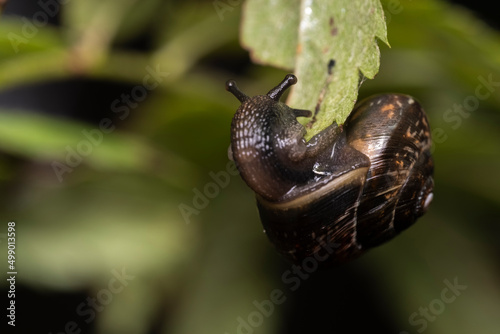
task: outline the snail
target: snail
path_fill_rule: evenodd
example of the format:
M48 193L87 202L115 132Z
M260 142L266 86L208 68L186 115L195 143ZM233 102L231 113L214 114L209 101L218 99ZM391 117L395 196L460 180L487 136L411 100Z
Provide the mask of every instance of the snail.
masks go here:
M315 261L321 268L352 260L371 248L386 242L414 223L428 208L433 196L433 162L430 151L431 143L429 124L425 112L414 98L401 94L385 94L373 96L358 102L342 126L335 122L306 142L304 138L306 130L295 118L311 116L311 111L291 108L279 100L283 93L298 81L294 75L288 74L283 81L265 95L249 97L240 91L233 79L226 82L226 90L233 94L241 103L232 120L230 154L235 162L242 178L256 194L258 210L265 232L278 251L293 262L302 265Z

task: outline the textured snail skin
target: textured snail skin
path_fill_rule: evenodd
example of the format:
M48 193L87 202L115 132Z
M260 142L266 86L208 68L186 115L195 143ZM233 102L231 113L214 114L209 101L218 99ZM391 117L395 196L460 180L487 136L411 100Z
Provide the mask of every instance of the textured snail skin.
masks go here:
M248 97L238 89L233 81L227 81L226 88L242 102L233 119L231 127L231 146L232 156L243 179L256 194L260 217L266 233L279 252L296 263L301 264L308 258L313 258L323 267L348 261L355 258L368 249L389 240L409 226L426 211L432 199L433 181L433 163L430 151L431 143L429 125L425 114L419 103L409 96L398 94L387 94L370 97L357 104L343 125L333 124L306 142L303 137L306 131L295 118L311 116L309 111L290 108L279 100L284 91L298 80L292 75L287 75L283 81L266 95Z

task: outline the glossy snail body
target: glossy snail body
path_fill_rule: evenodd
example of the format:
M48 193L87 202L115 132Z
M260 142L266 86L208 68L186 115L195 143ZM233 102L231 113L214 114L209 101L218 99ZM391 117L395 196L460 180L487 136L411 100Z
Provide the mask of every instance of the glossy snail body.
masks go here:
M373 96L358 103L343 125L333 124L306 142L303 137L306 130L295 118L311 116L311 111L294 109L279 101L284 91L297 82L296 77L290 74L266 95L248 97L238 89L234 81L227 81L226 88L241 101L241 105L234 116L231 127L231 153L242 178L256 194L260 217L266 233L271 241L284 256L299 264L312 256L322 266L345 262L358 256L365 251L390 239L408 227L426 211L432 199L433 181L433 162L430 152L431 143L429 125L425 114L419 103L407 95L391 94Z

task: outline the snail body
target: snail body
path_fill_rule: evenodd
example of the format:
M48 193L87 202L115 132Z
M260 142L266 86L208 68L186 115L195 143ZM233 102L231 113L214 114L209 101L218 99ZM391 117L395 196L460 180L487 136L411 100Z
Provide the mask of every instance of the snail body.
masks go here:
M387 94L370 97L357 104L343 125L333 124L306 142L304 138L306 130L295 118L312 116L310 111L291 108L279 100L282 94L298 80L290 74L266 95L248 97L238 89L234 81L227 81L226 89L238 98L241 104L232 120L231 129L231 148L233 158L242 178L256 194L259 213L265 232L280 253L299 265L308 258L315 257L322 266L345 262L355 258L368 249L377 246L390 239L414 223L416 219L425 213L432 199L433 181L433 162L430 152L431 143L429 125L425 114L419 103L409 96L400 94Z

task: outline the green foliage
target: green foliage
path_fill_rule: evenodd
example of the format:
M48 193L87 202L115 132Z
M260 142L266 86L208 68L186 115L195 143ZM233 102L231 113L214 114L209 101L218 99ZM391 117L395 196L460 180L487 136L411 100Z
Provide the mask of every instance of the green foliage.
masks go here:
M295 108L311 110L320 107L316 116L308 131L306 138L310 138L335 121L340 124L344 122L352 109L356 100L361 75L372 79L378 71L380 56L376 38L380 38L383 42L387 43L385 22L382 8L378 0L354 1L316 1L301 5L300 1L279 1L273 2L256 0L246 2L242 30L242 42L250 51L254 61L293 70L300 80L293 89L288 101ZM334 68L329 70L329 65L332 60L336 62Z
M107 285L113 269L125 268L135 278L98 316L96 326L99 333L145 333L159 317L163 333L236 333L239 319L255 311L254 300L262 301L276 288L286 291L288 300L294 296L280 278L289 265L283 264L262 232L252 193L237 176L230 176L229 181L194 214L181 213L180 204L194 208L197 191L203 193L214 180L213 173L227 172L230 119L239 103L223 89L226 80L232 76L249 95L265 93L285 76L286 71L245 63L247 55L239 43L239 24L242 19L241 44L249 50L254 61L293 71L300 79L288 101L295 107L314 109L323 88L326 96L308 137L335 120L342 122L358 96L359 72L368 78L360 88L359 97L389 91L411 94L421 101L429 116L434 138L436 192L430 212L399 237L338 271L337 276L350 270L379 294L379 303L400 331L417 332L408 321L409 315L440 296L444 280L456 277L469 288L426 328L426 333L495 333L499 331L500 295L498 269L500 195L500 34L462 8L438 0L382 1L387 25L387 36L379 1L315 1L307 8L304 1L234 1L194 2L109 0L105 1L71 1L61 7L61 27L28 24L22 18L2 16L0 23L0 88L4 94L18 87L78 77L141 86L151 69L166 73L123 121L118 113L112 120L116 128L103 136L81 160L58 178L53 162L68 163L68 146L75 150L98 125L41 114L39 110L0 109L0 188L3 200L0 204L0 234L4 233L7 220L18 222L19 283L40 289L73 291L84 288L95 294ZM255 330L261 333L277 333L285 309L293 304L289 300ZM135 50L123 46L147 35L147 47ZM331 78L327 74L328 60L337 60ZM356 289L349 290L362 305L366 296L354 295ZM339 316L332 314L332 329ZM378 39L382 40L379 59Z

